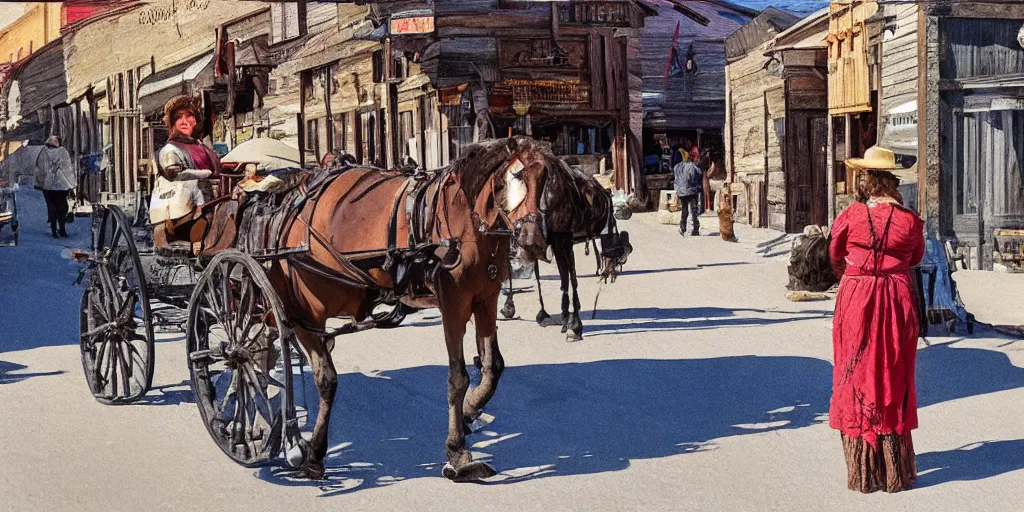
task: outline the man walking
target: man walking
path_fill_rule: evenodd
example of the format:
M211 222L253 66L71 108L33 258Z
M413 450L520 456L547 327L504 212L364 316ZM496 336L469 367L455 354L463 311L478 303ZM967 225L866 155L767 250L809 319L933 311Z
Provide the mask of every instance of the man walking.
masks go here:
M679 231L680 235L685 236L688 215L693 215L693 225L692 236L699 236L699 216L701 212L700 195L703 190L703 171L690 159L685 159L673 168L675 191L679 199L681 211L681 218Z
M42 189L47 206L48 216L52 238L68 237L66 230L66 219L69 211L68 198L74 196L74 190L77 186L77 178L69 154L65 148L61 147L61 142L59 136L50 136L46 142L45 146L39 153L36 163L35 188Z

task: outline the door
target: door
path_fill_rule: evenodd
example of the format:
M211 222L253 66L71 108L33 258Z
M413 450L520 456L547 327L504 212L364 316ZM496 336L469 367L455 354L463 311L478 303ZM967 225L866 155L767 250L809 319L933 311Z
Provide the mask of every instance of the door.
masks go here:
M790 135L786 140L787 150L785 154L786 195L786 231L792 233L801 232L807 225L828 225L827 156L826 146L828 121L827 111L793 111L788 114Z
M979 248L981 269L991 270L993 265L994 230L1005 228L1019 228L1024 225L1024 110L996 110L994 111L965 113L958 119L959 141L954 199L955 203L954 228L963 241L972 242Z

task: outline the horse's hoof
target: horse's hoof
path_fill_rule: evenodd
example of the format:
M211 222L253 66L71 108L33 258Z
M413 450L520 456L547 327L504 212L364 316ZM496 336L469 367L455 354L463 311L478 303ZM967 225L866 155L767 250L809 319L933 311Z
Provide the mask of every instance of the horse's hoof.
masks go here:
M582 334L576 333L571 331L567 333L566 341L571 343L580 341L584 340Z
M542 309L537 313L536 320L537 324L541 326L545 326L546 321L551 318L547 312Z
M486 463L479 461L473 461L457 468L447 462L442 469L442 476L450 481L459 482L469 482L491 477L496 475L498 472Z
M324 480L325 468L322 463L314 463L307 461L300 468L301 473L306 477L312 480Z
M561 328L561 333L565 334L568 330L568 324L564 322Z
M507 319L512 319L516 313L516 309L513 303L506 301L506 302L501 310L503 317Z

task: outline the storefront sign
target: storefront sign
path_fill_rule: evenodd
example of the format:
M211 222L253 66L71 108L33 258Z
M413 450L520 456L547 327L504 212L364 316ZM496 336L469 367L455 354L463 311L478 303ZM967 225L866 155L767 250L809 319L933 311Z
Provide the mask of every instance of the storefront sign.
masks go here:
M412 17L395 19L391 19L390 28L391 34L396 35L417 34L432 33L435 29L434 16L421 16L419 17Z

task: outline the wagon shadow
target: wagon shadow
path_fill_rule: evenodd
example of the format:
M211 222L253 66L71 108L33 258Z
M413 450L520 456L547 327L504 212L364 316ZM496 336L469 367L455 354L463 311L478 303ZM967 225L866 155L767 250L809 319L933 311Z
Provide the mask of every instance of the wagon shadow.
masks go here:
M38 372L34 373L17 373L28 368L27 366L15 363L0 360L0 385L5 384L13 384L30 378L44 376L53 376L65 373L64 371Z
M496 418L492 424L466 439L476 458L492 463L500 473L487 483L500 484L555 475L593 474L627 469L631 460L657 458L715 449L715 438L804 427L821 422L828 406L831 364L814 358L745 356L688 360L620 360L507 368L500 390L487 412ZM339 376L338 406L333 416L327 481L305 482L292 471L279 468L263 468L256 477L281 485L318 486L325 496L390 485L407 479L439 476L444 457L446 366L426 366L386 372L378 375L348 374Z
M195 398L191 388L189 380L182 380L180 383L157 386L153 386L147 394L141 399L133 403L136 405L146 405L150 406L169 405L194 404Z

